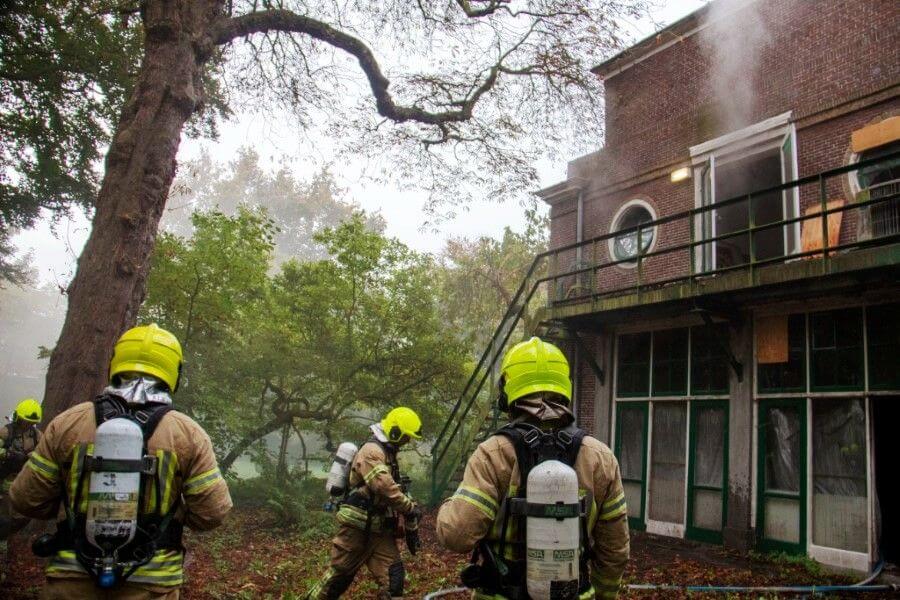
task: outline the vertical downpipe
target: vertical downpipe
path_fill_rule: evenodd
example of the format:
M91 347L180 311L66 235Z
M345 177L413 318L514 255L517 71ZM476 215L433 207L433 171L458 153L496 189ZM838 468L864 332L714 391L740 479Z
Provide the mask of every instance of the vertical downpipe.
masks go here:
M584 215L583 191L579 189L576 202L577 211L576 216L576 243L579 244L576 248L576 264L578 269L582 268L583 249L581 245L583 241ZM572 409L576 419L576 425L579 421L578 412L580 387L579 383L580 361L580 349L577 343L574 348L573 361L573 372L569 374L572 378ZM579 273L576 277L580 278L586 276L589 281L592 280L592 276L587 276L594 271L588 271L583 274ZM595 290L591 288L591 297Z

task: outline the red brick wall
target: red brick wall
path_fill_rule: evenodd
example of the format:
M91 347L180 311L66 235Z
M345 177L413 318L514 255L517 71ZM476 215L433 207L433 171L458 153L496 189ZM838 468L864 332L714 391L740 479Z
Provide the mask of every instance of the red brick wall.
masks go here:
M878 99L880 103L842 116L847 104L900 82L900 2L889 0L761 0L751 5L771 27L769 44L759 54L759 69L752 75L759 93L748 124L791 110L798 125L798 161L801 176L845 164L848 156L850 132L900 105L898 97ZM722 123L710 76L711 49L708 36L696 33L606 80L607 125L606 145L600 153L570 164L570 170L590 181L585 193L584 238L608 233L613 214L627 199L642 198L653 204L660 218L695 206L693 180L672 185L667 174L676 164L689 161L688 148L734 129ZM575 242L574 201L551 210L551 248ZM686 273L690 255L686 252L648 259L644 272L645 280L664 279L676 271ZM665 226L658 234L656 250L688 241L687 222ZM634 279L636 272L615 267L602 270L596 278L618 287ZM846 215L841 239L856 233L855 215ZM845 197L846 191L837 180L829 189L830 197ZM801 192L802 209L815 200L812 189ZM609 258L605 242L596 248L597 258ZM657 170L657 178L634 184Z

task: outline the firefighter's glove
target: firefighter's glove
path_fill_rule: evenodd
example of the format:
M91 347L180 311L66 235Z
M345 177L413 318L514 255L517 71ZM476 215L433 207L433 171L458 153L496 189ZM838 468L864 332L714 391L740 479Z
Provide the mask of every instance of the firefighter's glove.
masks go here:
M406 544L410 554L415 555L417 554L417 552L421 545L418 528L412 529L407 528L405 534L405 538Z
M9 468L17 471L24 466L28 459L28 455L19 451L10 449L5 452L5 455L0 455L0 456Z
M414 528L418 528L418 524L421 519L423 514L421 508L416 504L414 504L412 509L406 514L406 520L408 524L412 524Z

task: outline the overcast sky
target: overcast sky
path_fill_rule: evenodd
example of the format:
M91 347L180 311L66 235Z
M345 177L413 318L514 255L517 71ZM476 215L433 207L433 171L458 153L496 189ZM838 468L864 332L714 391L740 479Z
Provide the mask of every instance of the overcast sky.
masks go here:
M285 164L304 179L323 166L331 164L332 171L349 191L348 197L367 211L380 212L387 222L387 234L396 237L414 249L429 252L439 251L448 237L461 236L477 237L483 235L498 236L506 224L518 230L523 224L523 210L515 203L476 203L469 206L467 211L431 227L422 227L428 217L424 211L425 197L421 192L406 191L390 186L375 185L363 177L365 164L334 165L326 147L310 148L308 141L297 138L289 121L250 116L235 118L222 125L219 140L184 140L179 151L179 160L196 158L204 147L219 161L230 160L241 146L251 146L258 152L264 165ZM52 226L45 222L33 230L22 232L13 239L21 253L31 252L41 283L66 284L74 272L74 263L87 237L89 224L82 215L71 219L66 218ZM669 0L660 2L651 19L626 24L633 42L648 36L661 26L667 25L706 4L706 0ZM541 188L556 183L565 177L566 162L540 164Z

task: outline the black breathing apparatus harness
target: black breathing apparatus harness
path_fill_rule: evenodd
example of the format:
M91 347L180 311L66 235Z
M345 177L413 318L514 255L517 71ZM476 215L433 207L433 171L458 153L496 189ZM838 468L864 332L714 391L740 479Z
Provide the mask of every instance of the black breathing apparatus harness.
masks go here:
M546 431L530 423L520 421L507 424L493 434L505 437L512 442L520 475L520 483L513 495L508 494L502 499L496 519L500 524L498 540L480 540L473 552L470 563L460 574L465 587L482 590L490 594L498 594L510 600L528 600L526 585L525 543L526 517L554 519L579 518L581 543L579 592L587 591L590 587L588 576L588 564L591 554L588 518L593 499L590 491L576 504L537 504L527 502L527 477L535 466L547 460L557 460L573 468L586 433L573 424L557 429ZM512 546L514 559L506 558L507 546ZM514 539L508 539L513 522L516 526Z
M130 405L116 395L104 394L94 399L94 413L97 426L113 418L127 418L141 427L143 442L142 459L110 459L89 454L85 445L76 448L72 461L63 464L72 478L72 469L76 469L77 482L72 487L75 493L71 495L65 480L61 482L63 502L67 518L58 523L56 534L42 536L35 541L32 548L36 556L49 557L61 550L72 550L81 566L103 587L102 573L104 564L113 569L115 584L123 582L139 568L149 562L158 550L169 549L183 551L182 540L183 524L173 519L180 503L180 495L173 490L168 490L174 499L167 511L163 512L163 497L165 488L172 485L160 463L160 458L149 454L147 443L164 416L174 409L170 404ZM139 473L141 478L138 497L137 528L134 539L115 553L114 565L110 565L110 558L87 541L86 532L87 515L82 510L84 489L91 472ZM152 485L156 512L147 512L147 485ZM164 452L162 461L171 459Z

